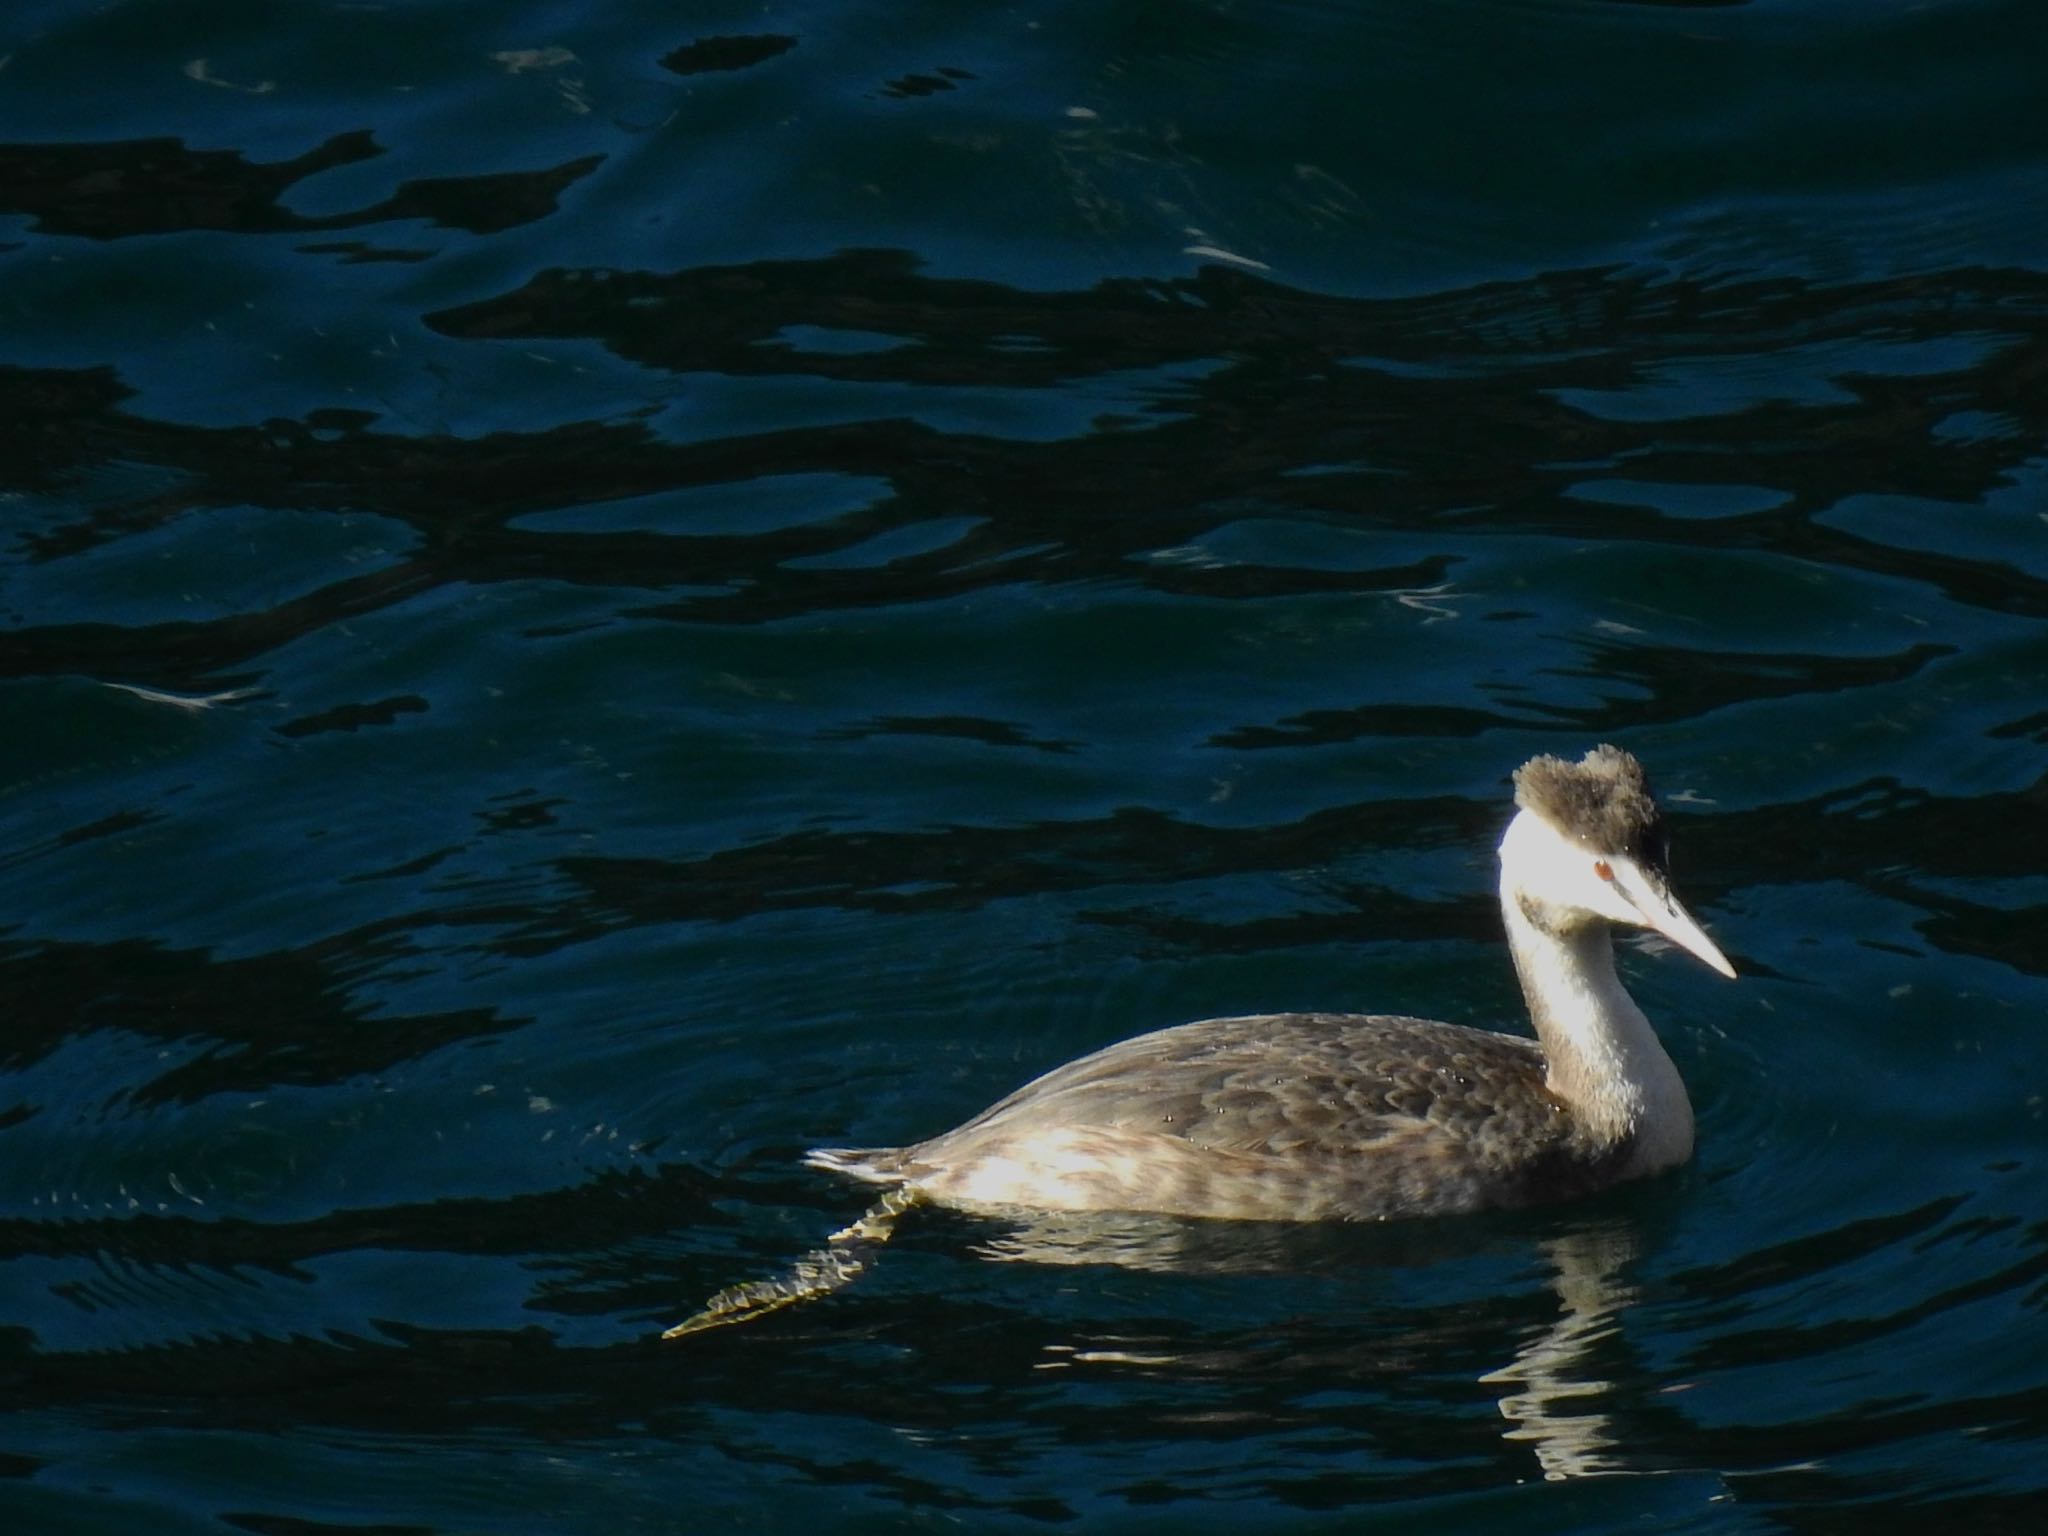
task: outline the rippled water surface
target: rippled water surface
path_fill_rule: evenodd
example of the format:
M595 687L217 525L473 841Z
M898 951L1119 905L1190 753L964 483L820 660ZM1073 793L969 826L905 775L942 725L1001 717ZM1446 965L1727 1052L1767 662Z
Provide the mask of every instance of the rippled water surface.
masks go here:
M0 17L0 1500L10 1530L306 1533L833 1529L2033 1531L2048 1489L2048 628L2048 11L2028 0L856 4L41 2ZM1623 959L1694 1093L1700 1151L1684 1172L1569 1208L1359 1231L1130 1223L1105 1232L915 1212L856 1285L763 1321L662 1345L656 1335L724 1284L776 1272L861 1211L861 1193L797 1162L808 1145L900 1143L949 1126L1043 1068L1145 1028L1234 1011L1358 1007L1525 1029L1490 890L1511 768L1608 739L1642 755L1671 810L1680 887L1744 973L1729 985L1679 955Z

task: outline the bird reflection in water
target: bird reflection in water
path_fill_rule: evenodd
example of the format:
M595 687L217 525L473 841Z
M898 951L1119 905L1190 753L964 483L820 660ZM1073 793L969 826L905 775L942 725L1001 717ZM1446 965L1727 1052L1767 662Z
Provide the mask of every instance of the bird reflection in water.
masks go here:
M1626 1219L1580 1225L1540 1242L1558 1304L1557 1317L1526 1334L1509 1360L1475 1379L1495 1394L1507 1441L1529 1448L1544 1479L1558 1480L1631 1470L1608 1404L1617 1385L1592 1370L1596 1352L1621 1331L1621 1317L1640 1292L1624 1275L1641 1250L1638 1230ZM1219 1276L1346 1270L1412 1270L1496 1247L1501 1239L1467 1227L1384 1227L1333 1246L1330 1230L1287 1224L1218 1223L1121 1214L1021 1213L1016 1223L971 1245L982 1259L1046 1265L1105 1266L1150 1273ZM1103 1369L1198 1374L1207 1379L1270 1374L1273 1354L1268 1344L1187 1343L1161 1330L1103 1331L1047 1345L1039 1370ZM1434 1322L1422 1341L1400 1331L1373 1341L1350 1336L1312 1367L1327 1384L1340 1384L1363 1348L1379 1363L1419 1347L1438 1353L1447 1342Z

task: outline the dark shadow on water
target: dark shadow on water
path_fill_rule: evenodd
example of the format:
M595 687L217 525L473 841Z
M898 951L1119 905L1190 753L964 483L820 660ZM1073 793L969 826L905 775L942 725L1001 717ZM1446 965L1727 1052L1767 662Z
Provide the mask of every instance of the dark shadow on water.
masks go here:
M1137 806L1090 821L898 832L803 831L686 861L572 856L558 861L558 870L587 895L573 908L581 922L731 920L765 911L820 906L887 912L966 910L1006 898L1110 886L1167 884L1263 870L1302 868L1332 862L1358 850L1461 845L1490 827L1494 812L1473 802L1437 799L1374 802L1316 812L1292 824L1244 828L1210 827Z
M1038 739L1017 723L964 716L883 716L860 724L843 727L820 733L825 739L856 740L882 735L927 736L975 741L998 747L1022 747L1057 755L1071 754L1078 745L1071 741Z
M797 46L799 39L785 34L704 35L662 57L659 61L662 67L682 75L735 71L754 67L778 57Z
M61 1222L0 1219L0 1257L54 1260L109 1257L121 1263L181 1272L212 1271L228 1277L246 1270L306 1277L302 1266L329 1255L358 1251L516 1256L542 1268L615 1250L616 1263L592 1271L602 1276L613 1304L658 1305L664 1298L635 1246L668 1225L717 1227L724 1222L713 1202L731 1191L686 1165L668 1165L657 1173L638 1167L606 1173L572 1189L508 1198L446 1198L360 1210L348 1209L297 1222L261 1222L212 1213L81 1216Z
M1210 745L1238 750L1333 745L1358 739L1394 736L1475 736L1492 729L1527 729L1532 723L1570 728L1596 738L1675 720L1695 719L1734 704L1809 693L1830 693L1903 681L1957 648L1925 642L1891 655L1851 657L1720 651L1598 641L1586 644L1586 665L1565 674L1634 690L1632 695L1609 695L1592 707L1523 704L1518 714L1410 705L1369 705L1343 711L1315 711L1270 725L1241 727L1212 737Z
M112 461L165 471L179 488L139 504L105 503L21 542L30 559L70 558L205 507L244 506L377 514L412 529L417 547L376 571L348 571L290 603L206 622L133 626L49 620L0 636L0 677L70 671L175 690L244 677L262 655L308 633L451 584L545 579L650 595L628 615L730 625L944 599L992 587L1106 582L1201 600L1428 590L1447 580L1475 536L1498 535L1767 554L1882 577L2000 614L2048 615L2048 583L1999 561L1886 544L1818 516L1863 493L1976 503L2009 481L2048 441L2048 409L2035 382L2048 350L2048 281L2028 273L1966 270L1849 286L1693 281L1602 269L1400 301L1321 296L1215 268L1176 282L1117 282L1056 294L923 275L906 255L856 252L821 260L657 273L549 272L512 294L426 317L444 335L482 345L591 340L649 369L740 378L799 377L842 385L856 413L863 384L1026 392L1054 410L1063 392L1122 377L1139 405L1107 429L1029 441L945 428L895 414L818 427L769 425L701 442L672 441L650 420L583 421L471 439L391 432L360 410L207 429L130 415L114 371L0 368L0 488L47 492ZM544 532L518 526L526 514L814 473L885 481L889 494L864 508L750 533ZM1864 663L1830 658L1671 658L1619 640L1587 650L1587 675L1621 685L1601 728L1665 722L1763 682L1778 692L1886 681L1932 652ZM1690 418L1591 410L1732 357L1825 356L1827 391L1812 401L1761 398ZM1282 552L1201 556L1202 540L1221 526L1274 520L1377 536L1378 561L1333 563ZM1572 488L1604 474L1680 488L1769 488L1773 506L1703 518L1578 497ZM961 529L936 549L872 562L854 552L880 535L950 522ZM1970 336L1950 367L1883 373L1892 349ZM1373 728L1371 717L1246 726L1243 744ZM880 332L902 342L881 350L804 350L803 330ZM1504 704L1500 719L1528 727L1565 723ZM1944 424L1973 413L2000 431L1954 434Z
M131 939L110 944L0 942L0 994L9 998L9 1026L0 1046L0 1070L19 1071L75 1040L106 1031L160 1043L171 1054L191 1054L147 1081L127 1085L123 1096L137 1106L194 1101L218 1093L339 1084L455 1044L510 1031L523 1022L481 1007L431 1015L378 1013L350 996L350 982L360 967L394 958L401 948L363 933L343 936L302 950L229 960Z
M292 160L254 163L237 150L194 150L176 138L90 143L0 145L0 214L29 215L37 233L107 240L199 230L243 235L334 230L413 218L474 234L496 233L555 213L561 192L596 169L604 157L592 155L543 170L410 180L379 204L318 218L294 213L281 200L297 183L330 169L374 159L384 153L367 129L338 134Z

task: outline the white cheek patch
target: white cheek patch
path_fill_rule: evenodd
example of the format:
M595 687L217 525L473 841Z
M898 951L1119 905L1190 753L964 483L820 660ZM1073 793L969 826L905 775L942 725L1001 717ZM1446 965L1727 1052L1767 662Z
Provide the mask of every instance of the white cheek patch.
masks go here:
M1500 847L1504 871L1518 890L1552 907L1575 907L1618 922L1641 923L1645 921L1614 883L1598 875L1596 866L1604 863L1618 879L1626 860L1600 857L1533 814L1524 810L1511 822Z

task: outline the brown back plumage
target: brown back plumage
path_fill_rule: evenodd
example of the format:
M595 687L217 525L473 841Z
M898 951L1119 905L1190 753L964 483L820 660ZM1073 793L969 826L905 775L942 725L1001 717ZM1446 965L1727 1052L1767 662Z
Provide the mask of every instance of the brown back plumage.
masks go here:
M942 1202L972 1208L992 1201L983 1174L1000 1163L1004 1204L1060 1210L1132 1210L1258 1220L1364 1220L1530 1204L1579 1194L1612 1181L1629 1148L1587 1141L1544 1084L1545 1059L1533 1040L1401 1016L1288 1014L1210 1020L1138 1036L1052 1070L949 1133L900 1149L818 1149L807 1160L872 1182L908 1181Z

